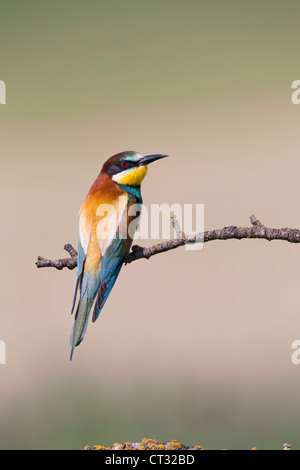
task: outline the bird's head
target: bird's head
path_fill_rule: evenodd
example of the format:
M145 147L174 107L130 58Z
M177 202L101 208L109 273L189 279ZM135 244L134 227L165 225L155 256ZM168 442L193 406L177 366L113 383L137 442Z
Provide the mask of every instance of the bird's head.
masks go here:
M139 186L147 173L147 165L159 159L166 157L168 155L157 154L153 155L143 156L136 152L132 151L127 151L115 155L105 162L103 166L102 172L104 172L112 178L112 180L118 184L132 186Z

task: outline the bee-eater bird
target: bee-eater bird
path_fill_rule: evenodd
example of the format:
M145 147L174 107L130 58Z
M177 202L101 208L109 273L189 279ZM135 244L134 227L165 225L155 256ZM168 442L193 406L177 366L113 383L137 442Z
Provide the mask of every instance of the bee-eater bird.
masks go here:
M113 287L121 269L124 260L130 249L135 230L139 222L140 212L130 210L134 204L140 211L142 206L141 183L147 172L147 164L167 156L162 154L143 156L133 150L114 155L105 162L100 173L91 188L79 211L79 234L77 272L77 279L73 301L72 313L75 307L77 294L79 290L79 297L70 338L71 346L70 360L72 360L74 349L82 340L86 331L90 313L93 306L92 322L97 319Z

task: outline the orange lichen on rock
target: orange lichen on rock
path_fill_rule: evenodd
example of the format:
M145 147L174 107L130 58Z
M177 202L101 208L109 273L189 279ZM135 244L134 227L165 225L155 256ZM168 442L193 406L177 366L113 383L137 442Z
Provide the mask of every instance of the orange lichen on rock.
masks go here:
M149 438L143 438L141 442L131 443L132 442L127 442L120 444L115 442L112 447L106 447L102 445L98 445L90 446L88 445L84 447L84 450L152 450L150 451L159 450L205 450L207 449L200 445L187 446L182 444L176 440L171 440L170 442L164 443L159 442L157 439ZM283 450L291 450L291 445L287 443L283 445ZM255 446L250 450L258 450ZM226 450L225 448L221 450Z
M171 442L167 443L166 451L167 450L177 450L182 449L182 444L181 444L176 440L172 440Z

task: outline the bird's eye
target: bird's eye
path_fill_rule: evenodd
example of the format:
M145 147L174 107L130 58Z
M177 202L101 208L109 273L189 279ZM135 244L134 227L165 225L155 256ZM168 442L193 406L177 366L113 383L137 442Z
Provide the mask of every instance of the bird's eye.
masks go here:
M122 161L121 163L121 167L125 168L126 167L128 166L128 162L126 161Z

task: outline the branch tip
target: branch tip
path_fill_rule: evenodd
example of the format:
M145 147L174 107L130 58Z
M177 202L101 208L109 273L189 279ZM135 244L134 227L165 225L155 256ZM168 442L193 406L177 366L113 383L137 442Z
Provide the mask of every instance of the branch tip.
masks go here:
M171 222L174 229L176 233L177 238L179 239L186 238L186 236L182 230L181 229L176 216L174 212L171 212L170 216L171 218Z
M76 257L78 253L77 252L73 247L71 244L67 243L64 247L64 249L68 252L71 257Z
M251 215L250 218L251 223L254 227L258 227L257 226L263 227L263 226L259 220L253 215Z

